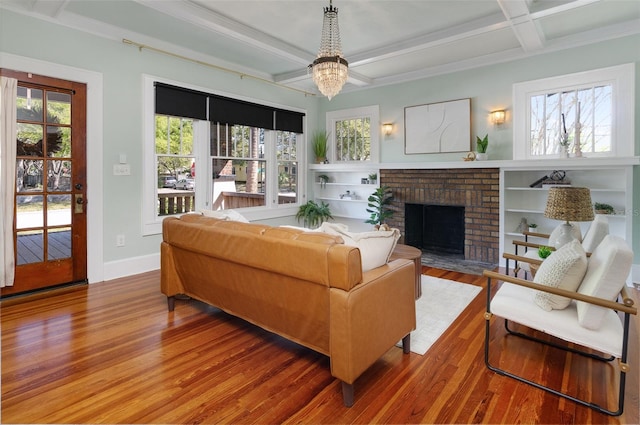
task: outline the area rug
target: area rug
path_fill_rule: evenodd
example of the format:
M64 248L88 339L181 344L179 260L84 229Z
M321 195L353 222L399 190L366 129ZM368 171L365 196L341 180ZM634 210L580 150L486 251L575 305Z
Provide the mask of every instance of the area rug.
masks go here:
M417 329L411 333L411 351L423 356L427 351L456 319L459 315L479 293L482 288L477 286L425 275L421 275L422 295L416 302L416 321ZM401 342L397 345L401 346Z

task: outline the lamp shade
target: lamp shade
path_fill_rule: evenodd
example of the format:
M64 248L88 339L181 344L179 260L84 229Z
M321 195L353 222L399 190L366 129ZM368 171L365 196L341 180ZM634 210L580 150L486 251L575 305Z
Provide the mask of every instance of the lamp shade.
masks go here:
M544 216L548 218L565 221L591 221L595 218L589 189L577 187L550 187Z

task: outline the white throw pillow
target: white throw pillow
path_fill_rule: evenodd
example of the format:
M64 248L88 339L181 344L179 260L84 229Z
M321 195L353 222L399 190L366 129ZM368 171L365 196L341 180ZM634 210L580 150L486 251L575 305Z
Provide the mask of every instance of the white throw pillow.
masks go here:
M533 281L539 284L571 291L576 291L580 285L587 269L587 259L586 254L582 246L578 240L573 240L555 251L543 261L539 268ZM556 309L560 310L569 306L571 299L541 291L536 291L534 297L535 303L544 310L549 311Z
M578 292L582 294L614 301L622 289L630 272L633 261L633 252L624 240L615 236L607 235L594 251L589 259L588 269ZM578 301L577 306L578 321L580 325L588 329L599 330L607 309L587 303Z
M586 252L593 252L597 246L601 243L605 236L609 234L609 225L608 218L605 216L600 214L596 214L594 219L585 235L585 237L582 244Z
M234 221L248 223L250 222L246 218L236 211L231 209L229 210L207 210L203 209L201 211L204 216L211 217L223 220Z
M341 236L346 245L359 247L363 272L379 267L387 263L395 247L400 236L399 229L370 231L370 232L353 233L348 231L348 226L338 223L331 223L325 222L320 226L320 230L328 234Z

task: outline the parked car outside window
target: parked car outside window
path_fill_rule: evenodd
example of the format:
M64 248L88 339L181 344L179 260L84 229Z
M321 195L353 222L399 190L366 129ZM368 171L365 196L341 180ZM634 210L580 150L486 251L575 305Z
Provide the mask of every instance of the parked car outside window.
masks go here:
M160 176L158 180L159 186L163 188L171 188L175 189L177 181L175 177L171 176Z
M175 189L186 190L194 190L195 184L195 183L194 179L181 179L176 183L175 188Z

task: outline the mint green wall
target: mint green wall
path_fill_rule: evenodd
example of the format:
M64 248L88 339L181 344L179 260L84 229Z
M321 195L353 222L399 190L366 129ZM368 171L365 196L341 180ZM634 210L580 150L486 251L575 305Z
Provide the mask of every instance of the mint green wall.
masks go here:
M142 169L142 74L149 74L209 89L307 110L307 125L315 129L318 99L283 88L249 79L157 53L139 50L118 40L110 40L4 10L0 14L0 52L13 54L68 66L103 73L104 117L103 146L104 258L104 263L159 253L160 235L143 237L141 221ZM121 153L127 154L127 162L131 165L131 176L113 176L112 170ZM115 247L116 234L124 234L126 238L126 247Z
M140 199L142 191L142 132L141 75L145 73L207 88L307 110L307 123L309 130L323 126L326 111L379 104L381 122L393 122L396 130L392 136L382 138L380 154L382 163L401 162L460 160L461 154L404 155L404 107L471 97L472 111L472 138L488 133L490 141L489 151L490 159L512 159L512 83L632 62L640 66L640 36L632 36L601 43L484 67L427 78L422 80L340 94L330 101L302 95L291 91L148 51L139 52L137 48L124 44L119 40L109 40L3 10L0 14L0 51L102 73L104 86L104 145L103 149L104 185L104 262L158 253L159 236L141 237ZM132 176L112 176L112 168L120 153L125 153L132 168ZM507 108L507 124L495 129L488 121L489 110ZM640 128L640 70L636 70L636 129ZM634 197L634 229L640 229L640 195ZM115 248L115 234L126 234L127 246ZM640 238L635 239L636 264L640 263ZM640 154L640 131L636 130L635 145L636 156ZM634 186L640 189L640 171L637 166L634 173Z
M404 108L408 106L433 103L471 97L472 120L471 133L474 142L469 149L475 149L475 137L489 133L489 158L496 160L511 160L513 151L512 116L512 85L516 83L628 63L636 63L635 104L635 156L640 155L640 36L636 35L587 46L545 54L509 62L427 78L422 80L338 95L331 100L321 99L318 120L322 122L327 111L378 104L380 108L380 123L393 122L395 127L393 136L381 138L381 163L456 161L461 160L461 153L404 155ZM640 167L636 166L634 170L634 182L633 219L634 236L640 234ZM503 126L495 127L489 122L488 113L495 109L507 109L507 121ZM640 237L635 237L633 243L635 258L634 264L640 264Z

